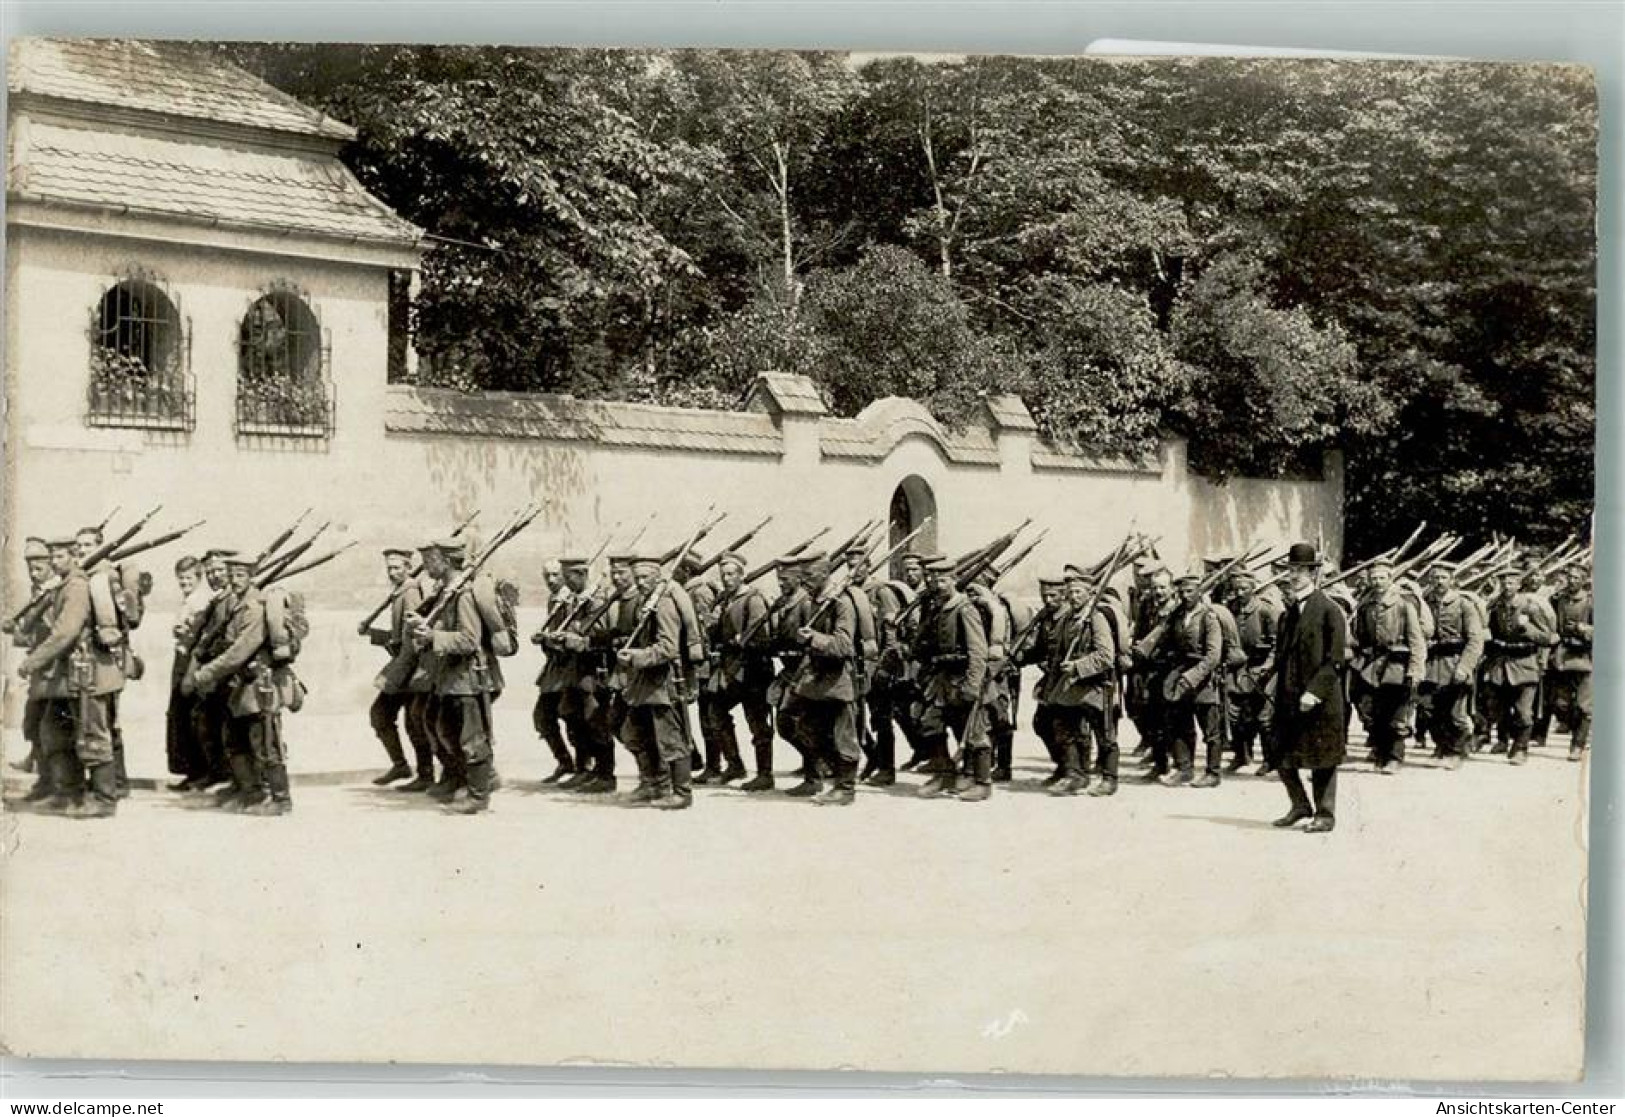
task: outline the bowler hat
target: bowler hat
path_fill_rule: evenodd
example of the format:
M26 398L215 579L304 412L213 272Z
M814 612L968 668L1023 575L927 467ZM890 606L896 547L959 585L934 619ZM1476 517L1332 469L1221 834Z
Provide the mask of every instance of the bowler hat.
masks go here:
M1320 567L1320 558L1314 545L1309 543L1293 543L1289 549L1286 559L1287 566L1293 566Z

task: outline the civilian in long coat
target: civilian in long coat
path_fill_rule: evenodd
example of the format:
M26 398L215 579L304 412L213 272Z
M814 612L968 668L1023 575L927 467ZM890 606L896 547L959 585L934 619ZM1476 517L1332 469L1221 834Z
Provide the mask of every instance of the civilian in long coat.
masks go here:
M1342 610L1317 586L1318 556L1309 544L1295 544L1289 553L1288 605L1281 619L1278 637L1274 724L1281 776L1291 800L1291 810L1274 824L1284 828L1311 816L1310 832L1327 832L1334 828L1337 766L1345 759L1347 739L1341 673L1347 642L1347 620ZM1314 795L1313 808L1298 773L1301 768L1310 768Z

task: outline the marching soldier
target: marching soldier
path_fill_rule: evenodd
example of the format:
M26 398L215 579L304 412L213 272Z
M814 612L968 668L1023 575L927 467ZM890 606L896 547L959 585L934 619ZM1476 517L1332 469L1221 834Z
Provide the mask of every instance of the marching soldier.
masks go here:
M1435 755L1444 759L1446 768L1460 769L1471 748L1474 730L1471 712L1473 685L1485 647L1485 627L1476 605L1455 586L1455 572L1452 564L1438 560L1428 570L1428 602L1434 626L1418 712L1419 721L1426 724L1435 744Z
M682 627L683 643L676 667L679 699L679 718L684 737L689 742L691 770L703 769L704 761L695 742L689 708L698 698L709 663L706 645L706 629L700 618L707 614L715 598L715 586L707 580L694 580L701 563L691 553L679 559L667 590L677 604Z
M550 631L540 634L549 660L540 682L557 684L557 714L562 719L572 751L574 773L560 777L559 788L583 793L606 794L615 791L614 762L614 738L610 728L609 696L601 667L605 651L593 641L614 632L622 605L617 599L616 570L630 588L630 564L614 562L610 565L612 584L593 593L588 586L589 569L586 560L570 559L561 563L566 597Z
M40 802L52 796L51 768L45 762L40 733L42 719L49 704L43 696L45 676L37 672L30 680L23 713L22 732L30 751L22 763L12 765L24 772L33 772L36 777L35 783L24 797L24 802ZM29 536L25 541L24 552L25 565L30 585L29 600L42 593L51 574L50 552L44 540ZM25 623L12 631L13 643L26 652L37 646L50 633L50 624L44 609L36 609L31 612Z
M1520 588L1528 600L1540 627L1555 633L1559 622L1551 600L1552 589L1543 573L1537 568L1531 568L1525 575ZM1536 651L1537 664L1541 674L1541 683L1536 687L1534 724L1531 733L1531 746L1544 747L1552 718L1546 691L1553 647L1543 646Z
M825 569L823 552L810 552L781 564L779 568L780 600L774 604L775 651L780 661L780 672L769 689L770 699L778 713L776 721L779 733L796 751L803 761L799 772L803 780L785 793L793 797L813 797L823 790L819 768L820 759L816 750L808 741L795 715L795 705L788 692L789 684L806 652L798 635L815 609L814 597L821 585L811 572L816 568Z
M1076 566L1065 567L1068 610L1058 619L1045 672L1045 698L1060 759L1061 779L1050 786L1049 794L1063 796L1076 795L1090 788L1091 759L1098 747L1100 783L1091 793L1106 796L1116 792L1118 776L1115 736L1107 731L1106 721L1112 706L1110 679L1118 655L1105 609L1093 596L1087 574Z
M1067 777L1063 757L1055 732L1054 711L1050 705L1048 695L1055 682L1051 677L1050 664L1056 653L1057 636L1063 626L1066 610L1064 600L1067 584L1064 578L1040 577L1038 581L1041 605L1030 624L1029 634L1016 653L1016 666L1038 665L1041 674L1034 687L1035 708L1031 722L1032 729L1044 745L1053 765L1052 773L1043 780L1043 786L1052 787Z
M426 723L450 778L429 792L459 813L474 815L488 810L494 782L491 701L503 686L492 643L492 634L475 599L475 587L470 583L455 585L464 562L464 544L459 538L438 539L424 553L425 569L446 587L441 592L452 596L439 602L432 625L424 612L411 615L407 633L425 663L433 692ZM466 789L467 799L457 800L456 791ZM440 790L449 785L450 793Z
M543 575L548 594L548 615L541 629L532 635L532 643L545 649L546 661L536 680L538 692L532 715L533 726L548 747L554 759L554 771L542 780L543 785L558 784L586 766L585 740L572 741L577 754L573 759L565 740L565 722L561 709L564 693L578 678L580 666L577 652L563 645L555 631L581 602L587 575L586 560L568 558L544 564Z
M796 630L795 639L804 651L788 681L789 693L784 710L807 749L809 768L817 763L830 772L833 782L831 789L818 791L813 800L822 805L850 805L854 801L857 772L861 754L855 710L860 694L854 678L858 625L856 610L850 596L844 592L816 607ZM803 575L807 583L820 582L830 574L824 561L806 564Z
M397 780L410 780L414 774L405 757L397 721L410 702L410 694L400 669L395 663L403 654L410 654L410 646L406 636L406 619L422 600L410 578L411 550L392 547L382 551L386 575L391 588L389 627L385 629L362 627L360 632L374 646L385 648L392 662L375 682L379 692L369 709L369 722L391 762L391 768L372 781L376 786L385 786ZM408 735L414 747L420 777L427 766L432 771L432 746L420 737L424 728L407 717Z
M863 782L879 787L894 786L896 782L896 730L900 725L912 745L913 731L911 727L909 705L912 700L912 666L906 655L907 634L899 631L899 615L914 599L916 591L906 580L900 578L878 581L868 588L869 599L877 628L879 645L875 668L867 693L868 721L873 743L871 770L863 776ZM908 554L903 560L918 567L918 558Z
M949 752L949 733L953 733L961 748L972 751L973 785L959 796L968 801L986 800L991 792L991 746L986 734L986 719L979 713L987 669L987 637L979 610L956 586L954 564L948 557L936 555L923 563L929 581L929 595L922 609L911 650L920 670L920 712L916 720L922 744L934 762L934 775L919 791L924 798L942 797L956 794L956 770Z
M1373 564L1366 572L1366 582L1353 623L1354 667L1364 685L1365 703L1361 711L1376 772L1396 775L1403 763L1415 699L1426 667L1427 641L1420 618L1410 600L1394 584L1392 563L1384 559Z
M260 815L286 815L292 808L285 749L280 722L281 711L292 702L292 689L299 686L288 668L274 662L264 596L253 583L254 561L234 554L226 563L233 605L223 633L220 654L196 662L184 685L200 696L222 691L226 712L226 751L237 793L220 803L225 810Z
M1274 667L1275 640L1282 610L1278 599L1259 594L1257 578L1251 570L1240 567L1231 577L1233 613L1236 622L1238 651L1243 660L1227 677L1227 695L1233 754L1227 770L1236 771L1251 763L1253 742L1258 740L1261 756L1256 775L1265 776L1275 769L1273 740L1270 722L1273 706L1269 680Z
M983 705L988 723L993 759L992 782L1010 782L1013 759L1013 743L1020 690L1020 667L1009 659L1008 651L1020 624L1015 609L1008 597L995 589L993 571L984 571L968 589L968 596L981 608L988 635L989 676Z
M1164 731L1160 702L1156 694L1157 672L1153 664L1139 655L1136 650L1176 604L1171 574L1166 569L1147 560L1136 560L1136 584L1139 588L1134 607L1130 666L1125 674L1125 710L1140 740L1134 754L1149 756L1150 768L1144 779L1149 783L1168 773L1170 744Z
M1177 579L1174 589L1178 599L1165 605L1161 619L1135 646L1135 658L1153 667L1149 677L1152 700L1158 711L1156 734L1172 752L1176 770L1159 777L1164 786L1218 787L1224 739L1218 675L1225 647L1221 621L1200 594L1202 579L1199 567ZM1194 755L1198 726L1206 748L1205 774L1198 780L1194 775Z
M1541 672L1539 652L1559 642L1555 628L1544 624L1546 612L1520 590L1522 576L1512 571L1500 580L1500 590L1489 607L1489 639L1487 648L1483 698L1487 722L1495 729L1497 740L1496 752L1505 751L1511 764L1526 763Z
M623 734L626 745L638 760L648 788L634 794L634 801L646 801L659 809L685 809L692 805L691 745L680 721L683 714L678 665L683 652L682 618L674 598L663 588L658 558L641 558L632 569L637 591L637 617L628 643L617 651L616 660L625 675L623 695L625 710Z
M139 626L144 612L144 597L151 587L150 575L139 578L127 577L124 570L108 563L86 571L90 588L93 616L98 639L118 656L123 679L140 679L145 670L130 645L128 633ZM118 798L127 798L129 791L122 726L119 714L119 696L122 686L109 697L109 725L113 744L115 778ZM75 550L82 566L104 543L102 530L98 525L80 528L75 537Z
M765 625L769 605L760 590L742 583L746 564L740 555L730 552L720 556L717 565L722 587L711 609L709 652L713 660L700 697L701 724L707 747L707 769L717 769L712 778L694 781L725 785L746 775L738 745L733 710L742 706L751 737L756 778L743 785L746 790L771 790L774 783L772 764L773 719L766 693L774 674L768 651L770 636Z
M593 671L582 670L580 686L583 710L592 709L594 714L586 715L597 750L589 771L580 771L560 786L579 794L613 794L617 788L615 741L623 735L628 708L623 694L628 672L617 662L615 652L631 635L637 620L638 592L633 571L638 560L635 555L612 555L609 561L610 592L606 610L600 623L590 630L578 633L587 639L592 655ZM640 789L646 797L650 790L640 783ZM592 703L584 701L590 694Z
M1577 565L1567 572L1563 589L1553 600L1559 643L1552 650L1549 699L1553 716L1571 735L1569 760L1580 761L1589 744L1592 710L1592 673L1593 601L1586 570Z
M45 703L40 715L39 734L45 761L49 767L52 795L47 806L76 818L101 818L114 816L119 796L112 733L112 698L124 685L120 648L107 646L101 634L89 580L80 566L74 539L60 538L47 541L50 568L58 581L45 612L48 629L19 665L19 674L30 681L30 693Z

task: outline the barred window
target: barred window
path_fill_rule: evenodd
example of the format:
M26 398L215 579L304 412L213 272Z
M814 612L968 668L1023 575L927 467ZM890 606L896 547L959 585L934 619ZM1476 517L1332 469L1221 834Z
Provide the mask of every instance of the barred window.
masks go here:
M255 300L246 311L239 328L236 427L237 434L327 438L333 433L334 395L328 369L329 348L325 335L306 297L291 287L275 286Z
M190 337L176 301L155 276L134 271L107 289L90 314L90 375L87 394L87 424L93 426L192 431L195 423L195 392L189 366Z

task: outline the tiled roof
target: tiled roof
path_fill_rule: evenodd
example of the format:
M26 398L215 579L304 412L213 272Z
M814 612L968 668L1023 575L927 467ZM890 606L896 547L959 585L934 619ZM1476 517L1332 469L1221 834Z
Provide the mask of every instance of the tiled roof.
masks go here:
M821 453L826 457L883 460L904 437L920 435L935 443L950 462L998 466L1000 460L997 445L991 433L984 427L972 427L949 433L918 401L897 397L890 397L871 403L854 419L826 419L820 426Z
M14 39L7 76L9 89L67 100L226 123L267 130L346 141L355 137L354 129L319 112L222 59L200 44L108 39Z
M988 397L985 401L986 408L997 428L1005 430L1035 432L1038 427L1025 403L1018 396L1006 394Z
M782 414L825 415L827 410L815 384L805 375L768 371L760 373L747 396L745 407L750 410L766 410Z
M1059 450L1046 444L1034 445L1031 455L1031 464L1036 469L1048 469L1080 471L1160 474L1161 467L1155 456L1137 458L1102 456L1090 456L1068 451Z
M674 408L645 404L579 400L569 396L501 393L466 394L450 390L395 386L388 390L385 429L399 433L454 434L463 436L597 442L604 445L723 453L776 455L782 452L782 434L771 416L759 413Z
M288 229L324 235L401 243L416 243L421 232L363 189L336 158L319 154L303 155L232 148L139 135L62 127L38 122L33 125L19 165L12 167L7 192L18 198L92 205L244 226Z

